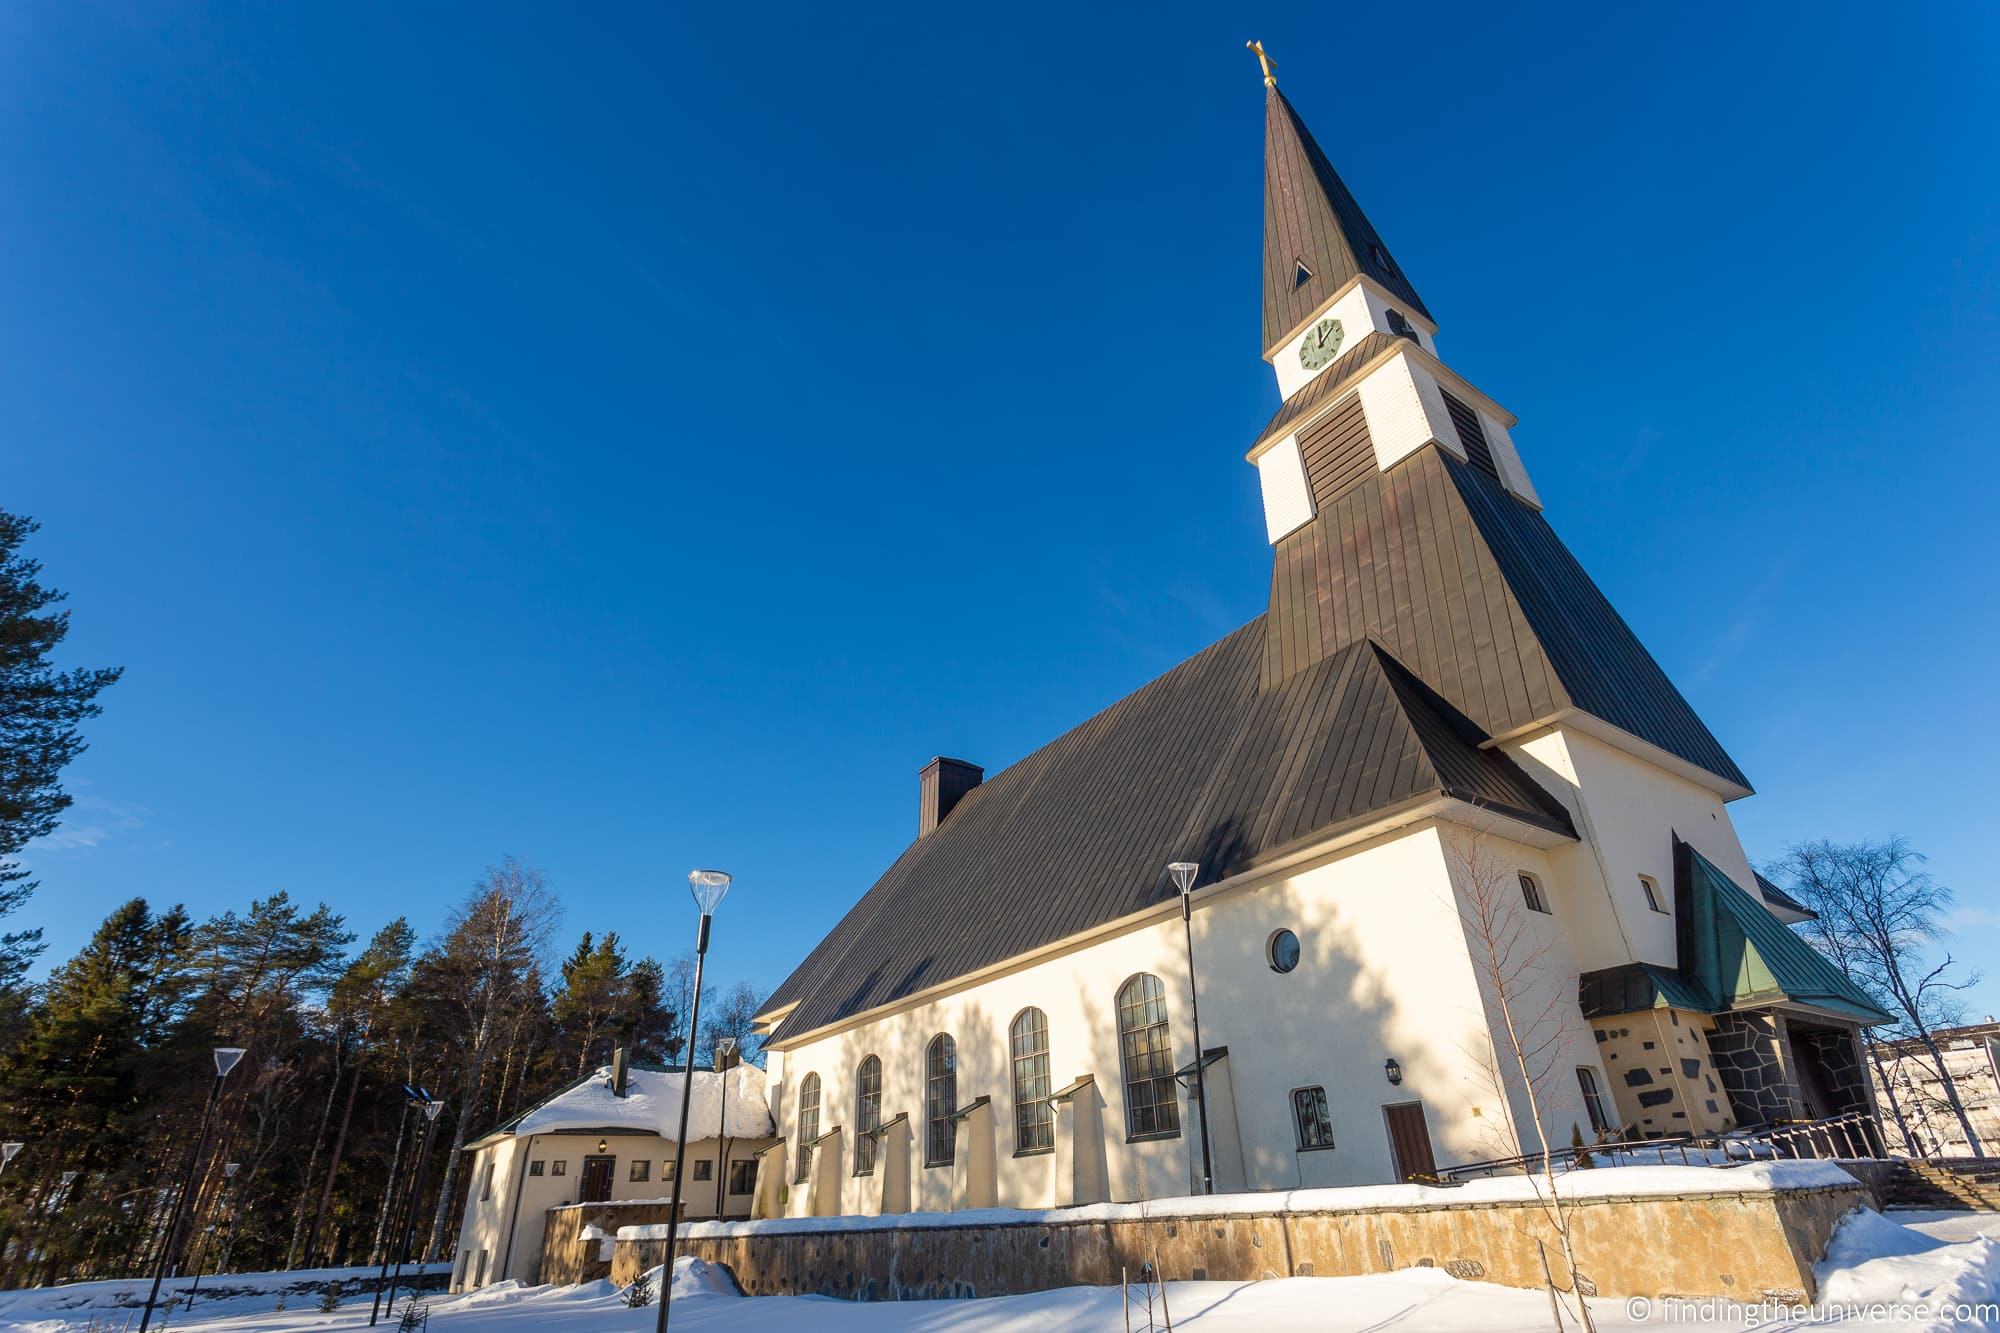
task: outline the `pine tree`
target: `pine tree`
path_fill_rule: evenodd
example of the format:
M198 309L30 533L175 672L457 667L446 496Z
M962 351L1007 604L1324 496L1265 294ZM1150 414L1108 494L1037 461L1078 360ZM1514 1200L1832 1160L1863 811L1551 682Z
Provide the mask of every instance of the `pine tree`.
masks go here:
M57 670L49 660L68 632L68 612L56 609L65 596L39 583L40 563L21 554L20 547L39 526L29 519L0 510L0 919L17 910L36 889L28 871L12 858L30 841L53 831L72 799L60 784L60 771L86 748L78 726L100 712L97 695L120 677L120 668ZM41 949L39 930L0 934L0 996L18 1005L18 987L28 965Z

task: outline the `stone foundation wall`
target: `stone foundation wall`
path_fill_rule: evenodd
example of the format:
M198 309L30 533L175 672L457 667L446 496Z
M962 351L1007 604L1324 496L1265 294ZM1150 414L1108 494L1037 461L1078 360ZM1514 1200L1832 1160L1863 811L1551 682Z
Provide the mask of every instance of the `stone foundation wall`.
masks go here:
M779 1231L681 1240L677 1251L727 1266L748 1294L818 1294L859 1300L956 1298L1018 1293L1071 1285L1113 1285L1151 1261L1170 1279L1243 1280L1378 1273L1415 1266L1437 1266L1458 1277L1526 1288L1541 1287L1543 1254L1560 1279L1566 1279L1559 1244L1542 1210L1531 1202L1441 1203L1409 1207L1197 1217L1156 1215L1151 1220L1067 1221L855 1230ZM1741 1300L1812 1298L1813 1269L1840 1218L1872 1200L1859 1183L1810 1189L1576 1200L1572 1232L1585 1290L1602 1296L1721 1295ZM663 1240L617 1240L610 1278L622 1286L662 1260Z

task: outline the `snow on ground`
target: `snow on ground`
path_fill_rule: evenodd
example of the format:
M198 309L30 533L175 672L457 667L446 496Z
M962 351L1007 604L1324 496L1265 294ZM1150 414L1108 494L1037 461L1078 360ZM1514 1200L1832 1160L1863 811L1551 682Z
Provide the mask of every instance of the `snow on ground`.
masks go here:
M599 1129L622 1126L643 1129L673 1139L678 1129L684 1072L633 1068L628 1072L627 1095L621 1099L610 1092L611 1068L605 1065L588 1079L527 1113L515 1128L517 1135L537 1134L562 1129ZM732 1137L763 1138L776 1133L766 1096L764 1070L747 1064L731 1068L726 1075L710 1070L695 1070L689 1107L688 1140L692 1142L715 1137L722 1114L723 1084L727 1083L727 1134Z
M1606 1298L1591 1303L1599 1326L1610 1333L1693 1326L1778 1330L2000 1330L2000 1245L1976 1233L2000 1234L2000 1214L1878 1214L1863 1211L1842 1226L1821 1269L1822 1306L1815 1310L1736 1308L1698 1300L1669 1310L1654 1302ZM1171 1283L1165 1292L1174 1327L1196 1333L1271 1333L1274 1329L1393 1330L1397 1333L1541 1333L1551 1325L1546 1294L1455 1280L1435 1268L1364 1277ZM693 1333L938 1333L1037 1333L1046 1330L1122 1333L1126 1319L1117 1288L1076 1287L1026 1295L972 1300L861 1304L818 1297L740 1297L725 1271L686 1257L676 1267L673 1327ZM571 1287L525 1287L510 1281L461 1298L433 1297L428 1304L432 1333L652 1333L657 1308L634 1308L606 1281ZM273 1311L273 1291L308 1275L284 1274L222 1280L257 1292L199 1306L193 1319L177 1310L168 1327L211 1333L358 1333L367 1327L369 1300L355 1296L330 1315L295 1297L284 1312ZM85 1289L131 1285L103 1283L0 1295L0 1327L35 1333L87 1333L123 1333L125 1312L75 1300ZM1149 1327L1136 1290L1131 1327ZM1929 1232L1937 1229L1973 1237L1956 1241Z

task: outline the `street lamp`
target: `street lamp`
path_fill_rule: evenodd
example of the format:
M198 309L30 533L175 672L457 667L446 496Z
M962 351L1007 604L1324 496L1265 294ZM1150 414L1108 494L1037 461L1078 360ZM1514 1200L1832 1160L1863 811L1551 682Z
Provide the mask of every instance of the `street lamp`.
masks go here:
M738 1048L738 1040L732 1036L718 1039L715 1050L715 1063L721 1078L721 1109L718 1129L719 1145L716 1186L718 1219L725 1218L727 1202L727 1174L729 1142L727 1132L727 1074Z
M406 1187L415 1173L416 1164L401 1165L400 1146L407 1133L409 1110L428 1106L432 1101L430 1093L419 1085L405 1084L400 1087L404 1100L398 1138L398 1160L392 1164L392 1173L388 1186L388 1231L382 1252L369 1323L372 1328L382 1313L383 1289L388 1280L392 1257L395 1253L399 1233L406 1233L408 1224L413 1218L414 1204Z
M186 1176L178 1193L165 1236L155 1263L155 1269L148 1299L138 1333L146 1333L154 1312L159 1292L189 1194L193 1188L197 1169L206 1144L215 1108L219 1100L224 1081L246 1053L243 1047L215 1047L212 1052L215 1075L205 1102L200 1130L187 1167Z
M54 1190L45 1195L40 1205L41 1221L35 1246L35 1257L43 1262L43 1286L54 1286L59 1265L49 1252L48 1236L55 1214L66 1206L71 1188L81 1173L75 1170L67 1170L60 1173L59 1182Z
M722 871L697 869L689 874L690 890L700 914L696 951L697 960L684 1067L683 1093L678 1125L674 1180L665 1250L659 1282L657 1333L665 1333L668 1327L671 1283L683 1184L688 1121L692 1089L693 1059L698 1043L698 1027L703 968L710 936L712 915L730 889L733 877Z
M1166 867L1179 892L1186 944L1195 1050L1195 1087L1202 1155L1202 1182L1204 1195L1214 1193L1205 1084L1205 1055L1200 1036L1198 994L1191 930L1191 892L1199 871L1198 863L1177 861Z
M410 1253L416 1228L417 1210L421 1205L427 1176L428 1163L437 1121L444 1104L440 1101L427 1099L420 1105L427 1122L416 1169L415 1182L407 1212L407 1222L403 1242L397 1258L395 1272L390 1279L386 1314L392 1313L402 1266ZM420 1263L412 1297L413 1302L421 1282L423 1265Z
M214 1247L212 1242L194 1253L199 1256L194 1264L194 1280L188 1293L187 1310L193 1311L202 1274L203 1261ZM240 1162L229 1161L223 1164L224 1186L225 1191L232 1191L235 1178L240 1169ZM224 1245L217 1263L218 1272L227 1259L234 1228L234 1213L232 1213ZM212 1221L202 1234L212 1237L216 1227Z

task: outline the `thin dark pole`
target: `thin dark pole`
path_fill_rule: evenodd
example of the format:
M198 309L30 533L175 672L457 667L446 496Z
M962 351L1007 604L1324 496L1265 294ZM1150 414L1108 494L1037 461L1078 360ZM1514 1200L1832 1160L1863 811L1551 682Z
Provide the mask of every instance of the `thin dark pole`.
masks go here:
M683 1095L678 1127L674 1187L672 1192L665 1251L659 1283L657 1333L665 1333L668 1327L671 1283L683 1184L687 1130L691 1098L693 1063L697 1043L702 977L712 917L705 913L701 916L697 945L697 961L684 1073Z
M153 1315L159 1292L185 1207L208 1136L214 1109L226 1075L218 1073L215 1077L205 1103L199 1134L188 1164L186 1175L176 1199L164 1240L156 1260L150 1292L138 1333L146 1333Z
M717 1197L716 1214L719 1221L725 1218L727 1198L727 1161L729 1142L726 1131L727 1125L727 1079L730 1057L726 1054L721 1057L721 1095L722 1109L720 1115L718 1161L715 1186Z
M1195 1073L1202 1155L1202 1178L1204 1194L1213 1194L1213 1184L1205 1083L1205 1055L1201 1042L1197 984L1191 930L1191 895L1183 891L1181 898L1188 964L1195 1049Z
M421 1207L427 1177L428 1163L438 1117L428 1115L426 1127L416 1166L415 1179L409 1206L405 1209L406 1221L402 1243L396 1259L395 1271L390 1280L388 1298L384 1313L392 1315L396 1290L403 1264L407 1260L413 1241L418 1212Z
M391 1183L389 1243L384 1247L369 1323L371 1327L378 1322L383 1294L382 1289L387 1280L396 1232L402 1228L399 1224L404 1216L399 1211L399 1192L413 1167L413 1162L410 1168L392 1177ZM403 1195L400 1199L400 1207L406 1211L409 1206L409 1199ZM410 1107L406 1102L402 1113L407 1121Z

